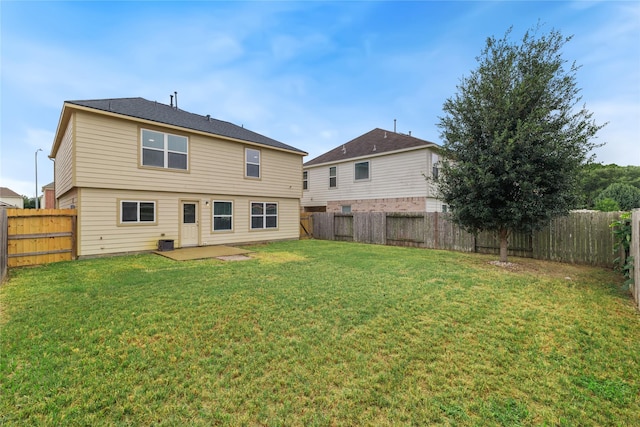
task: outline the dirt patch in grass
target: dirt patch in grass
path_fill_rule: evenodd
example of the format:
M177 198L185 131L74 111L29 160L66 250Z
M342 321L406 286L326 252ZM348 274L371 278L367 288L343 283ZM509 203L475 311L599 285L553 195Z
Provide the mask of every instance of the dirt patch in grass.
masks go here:
M556 262L523 258L511 257L509 261L505 263L496 260L492 260L487 263L491 265L509 272L531 274L538 277L544 276L550 278L568 280L575 280L586 274L593 274L593 267L581 265L574 265Z

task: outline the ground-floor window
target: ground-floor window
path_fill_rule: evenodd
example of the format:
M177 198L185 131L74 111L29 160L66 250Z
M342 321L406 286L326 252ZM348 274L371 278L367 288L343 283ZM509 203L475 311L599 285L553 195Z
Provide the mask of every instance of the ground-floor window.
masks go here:
M122 200L120 203L120 213L121 223L156 223L156 201L134 201Z
M273 202L251 202L251 229L262 229L277 228L278 220L278 204Z
M230 201L213 201L213 231L229 231L233 229L233 203Z

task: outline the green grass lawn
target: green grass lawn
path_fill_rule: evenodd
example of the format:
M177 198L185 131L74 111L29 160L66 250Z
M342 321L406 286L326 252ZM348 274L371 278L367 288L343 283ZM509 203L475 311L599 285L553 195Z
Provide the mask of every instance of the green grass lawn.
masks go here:
M8 281L0 289L0 425L254 425L283 426L344 425L564 425L568 426L637 425L640 419L640 319L627 292L621 290L622 278L613 271L515 258L516 268L506 269L488 263L496 257L429 250L310 240L255 246L252 260L240 262L210 260L177 262L152 254L76 261L12 270Z

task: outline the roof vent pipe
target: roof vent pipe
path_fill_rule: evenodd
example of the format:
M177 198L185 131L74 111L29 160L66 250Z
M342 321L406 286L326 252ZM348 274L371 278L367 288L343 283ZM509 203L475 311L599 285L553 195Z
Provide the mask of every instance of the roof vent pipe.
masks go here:
M173 95L170 95L170 106L173 107Z
M394 133L398 133L396 131L396 119L394 119Z
M178 102L177 91L174 91L175 99L175 108L178 109Z

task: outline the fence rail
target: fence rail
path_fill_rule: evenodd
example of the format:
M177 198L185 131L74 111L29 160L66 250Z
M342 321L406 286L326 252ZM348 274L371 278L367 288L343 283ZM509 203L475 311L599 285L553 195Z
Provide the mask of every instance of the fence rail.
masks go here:
M499 240L495 233L485 232L474 235L466 232L449 219L449 215L442 213L386 213L373 212L348 214L332 213L313 213L313 236L318 239L352 241L365 243L382 244L495 254L499 254ZM616 256L613 251L614 241L609 225L614 220L619 218L619 213L611 212L572 212L569 216L555 219L544 229L531 233L514 233L509 240L509 255L582 264L611 267Z
M75 259L76 253L76 225L77 211L73 209L6 209L7 220L6 227L2 230L6 230L7 246L5 253L8 260L8 267L26 266Z

